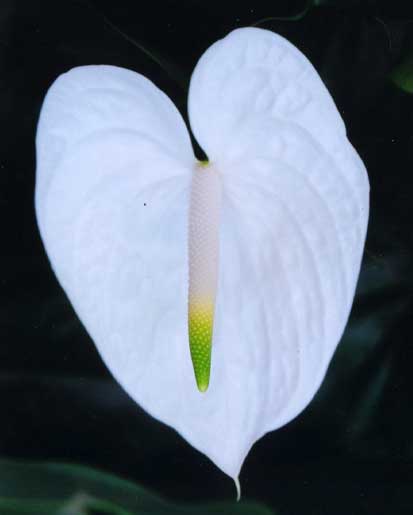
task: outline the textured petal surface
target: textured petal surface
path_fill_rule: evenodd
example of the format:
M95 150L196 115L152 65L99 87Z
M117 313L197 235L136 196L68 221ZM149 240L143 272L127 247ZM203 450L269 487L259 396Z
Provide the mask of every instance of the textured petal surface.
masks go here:
M233 377L225 377L232 369L232 357L222 344L216 346L212 364L213 382L206 393L200 393L196 385L188 344L188 225L192 174L196 164L184 124L171 102L147 80L133 72L106 66L92 66L74 69L58 78L49 91L42 108L37 135L36 211L42 237L55 273L113 375L135 401L155 417L173 427L196 448L207 455L229 475L236 475L249 446L249 438L243 438L237 404L232 421L232 397L235 391L228 387L228 379L235 387L243 385L237 375L245 376L245 371L235 362ZM247 445L240 454L239 442Z
M299 51L283 38L264 30L249 28L236 30L207 50L198 63L191 81L189 100L190 122L196 138L207 154L211 164L222 175L223 187L219 275L214 332L211 384L218 396L214 408L226 422L225 434L228 438L226 470L235 476L250 446L266 432L281 426L302 411L317 391L346 324L354 295L367 228L369 187L365 168L346 137L345 128L333 101L313 67ZM219 401L226 397L226 405Z
M198 397L189 352L187 322L187 227L191 173L195 162L187 130L178 112L168 98L146 79L133 72L109 66L92 66L74 69L58 78L49 90L42 109L37 136L36 211L43 241L58 278L112 373L134 399L157 418L179 429L191 431L184 412L191 411L185 392L192 392L195 411Z
M134 72L106 66L79 67L60 77L50 89L42 109L37 138L36 211L43 240L57 276L115 378L143 408L181 433L191 444L211 458L225 472L235 478L250 447L261 435L286 423L306 406L318 387L345 326L353 298L365 236L368 207L368 183L364 167L345 136L345 128L331 98L311 65L298 50L277 35L257 29L239 29L211 47L197 64L190 86L189 111L194 134L208 155L223 187L220 208L218 281L215 314L210 386L202 395L196 387L188 345L188 223L191 183L195 162L186 128L174 106L151 82Z

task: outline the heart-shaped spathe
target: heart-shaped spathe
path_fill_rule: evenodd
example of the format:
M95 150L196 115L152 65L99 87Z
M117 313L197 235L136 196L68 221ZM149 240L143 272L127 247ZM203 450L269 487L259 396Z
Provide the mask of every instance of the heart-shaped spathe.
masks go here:
M283 425L303 410L317 391L346 324L354 295L367 228L369 185L364 165L347 139L344 124L330 96L311 64L291 43L269 31L249 28L236 30L210 47L199 61L192 76L189 94L189 116L193 134L210 159L205 171L219 174L222 190L219 230L219 259L210 384L205 394L196 389L188 344L188 224L191 182L197 165L185 124L171 101L147 79L135 72L111 66L78 67L59 77L49 90L42 109L37 134L36 210L41 234L55 273L112 374L135 401L157 419L175 428L189 443L202 452L231 477L236 478L252 444L264 434Z

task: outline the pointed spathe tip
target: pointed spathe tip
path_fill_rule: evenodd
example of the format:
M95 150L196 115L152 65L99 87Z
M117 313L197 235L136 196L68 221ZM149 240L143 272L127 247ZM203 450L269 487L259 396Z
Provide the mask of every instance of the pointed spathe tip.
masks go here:
M241 489L240 482L238 477L234 477L236 478L233 478L235 485L237 493L236 501L239 502L241 498Z

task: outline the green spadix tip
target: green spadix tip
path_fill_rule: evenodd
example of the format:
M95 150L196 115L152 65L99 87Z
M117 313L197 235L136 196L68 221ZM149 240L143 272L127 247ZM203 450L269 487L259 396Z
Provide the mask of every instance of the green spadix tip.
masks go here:
M189 341L190 351L196 383L199 391L204 393L207 389L210 381L211 357L212 338L213 322L213 303L209 302L192 303L189 308Z
M197 378L197 385L198 389L201 393L205 393L207 390L209 385L209 381L204 379L202 380L198 380Z

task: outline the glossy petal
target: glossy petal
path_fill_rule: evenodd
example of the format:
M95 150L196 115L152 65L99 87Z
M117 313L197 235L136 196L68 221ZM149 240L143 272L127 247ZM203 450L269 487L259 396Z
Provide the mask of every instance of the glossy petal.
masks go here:
M57 79L50 89L43 105L37 136L37 164L36 209L42 237L56 275L110 370L131 396L157 418L177 428L176 420L185 428L186 392L196 391L189 351L187 327L187 225L191 171L195 162L188 133L178 112L168 98L146 79L133 72L108 66L92 66L73 69Z
M227 433L232 444L233 458L231 472L234 476L251 445L266 432L278 428L302 411L317 391L347 321L359 272L367 225L369 186L365 168L346 137L344 125L330 96L311 64L299 51L283 38L265 30L248 28L236 30L210 48L201 58L192 77L189 96L190 121L196 138L207 154L213 167L222 175L223 193L219 279L211 383L217 380L214 365L223 362L225 369L219 379L220 392L227 397Z
M42 110L37 139L36 209L41 233L54 270L110 370L134 400L155 417L175 428L195 447L211 458L223 471L235 478L252 444L266 432L284 424L305 407L317 389L343 331L353 298L366 230L368 206L368 182L363 165L346 138L343 122L316 72L300 52L282 38L260 29L239 29L211 47L200 60L192 77L189 98L190 119L194 134L212 162L205 173L218 173L221 179L218 275L210 384L205 394L196 389L188 345L188 225L191 179L196 166L186 129L174 106L154 85L136 73L108 66L79 67L60 77L49 91Z

